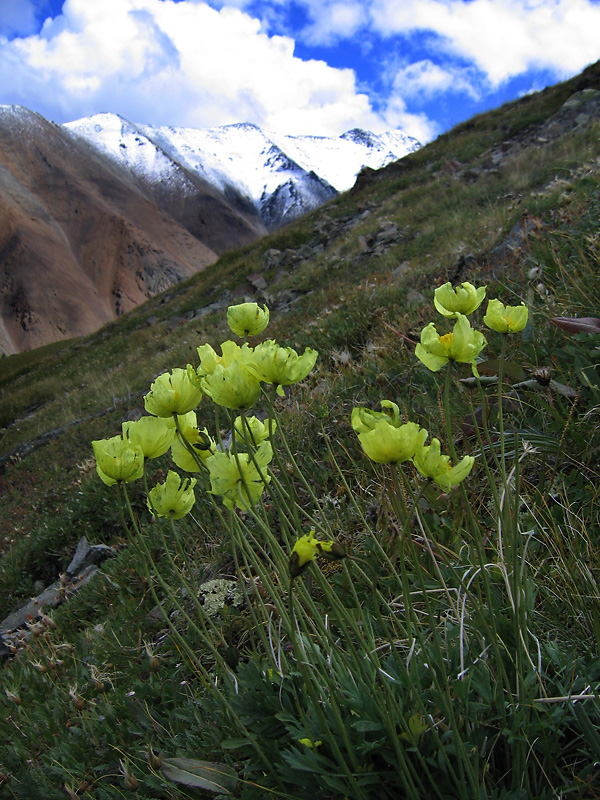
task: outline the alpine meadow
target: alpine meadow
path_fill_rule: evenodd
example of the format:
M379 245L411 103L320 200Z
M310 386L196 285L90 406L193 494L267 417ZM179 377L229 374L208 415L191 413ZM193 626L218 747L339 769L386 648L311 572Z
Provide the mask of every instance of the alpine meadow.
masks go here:
M220 798L314 800L545 800L600 797L600 61L570 80L476 117L380 170L363 169L353 188L299 219L235 250L90 334L0 358L0 669L0 795L24 800Z

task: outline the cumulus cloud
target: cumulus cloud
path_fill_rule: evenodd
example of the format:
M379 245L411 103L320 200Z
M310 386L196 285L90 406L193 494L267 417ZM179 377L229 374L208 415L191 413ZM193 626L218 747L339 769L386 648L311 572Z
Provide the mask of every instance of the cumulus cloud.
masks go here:
M381 102L379 110L385 121L385 130L393 130L397 128L414 137L423 144L430 141L441 132L438 125L424 113L415 113L409 111L403 96L397 92L392 92L385 100Z
M269 129L292 133L337 134L357 125L382 131L385 121L373 111L368 96L358 91L353 70L332 68L323 61L300 59L294 55L295 42L288 36L269 35L260 20L234 7L213 8L204 2L174 2L170 0L103 0L99 3L82 0L65 0L62 16L47 20L38 34L5 40L0 49L0 83L3 87L1 102L35 104L35 110L60 122L108 109L136 121L187 126L206 127L249 120Z
M303 7L310 22L299 35L307 42L327 45L362 34L375 34L389 41L395 37L427 34L435 36L437 54L443 53L477 68L492 89L511 78L533 69L551 71L559 78L574 74L600 57L600 5L597 0L350 0L346 2L314 0L294 0L294 5ZM278 6L281 0L246 0L252 8L273 4ZM440 89L444 89L444 81L439 81Z
M366 4L357 0L334 0L324 3L320 0L301 0L305 5L311 22L305 27L301 34L304 41L313 45L330 45L340 40L353 38L357 32L367 24L368 16Z
M536 72L564 79L600 57L600 0L297 0L65 0L61 16L48 19L39 31L39 20L61 0L0 0L0 102L23 104L59 122L103 111L114 111L137 122L203 127L247 121L281 132L335 135L358 125L378 132L396 126L425 142L439 131L422 110L433 108L433 98L461 96L477 102L517 76ZM316 46L336 64L354 64L359 73L296 54L296 40L305 54Z
M473 74L473 70L465 67L457 67L451 64L442 66L428 59L425 59L391 68L390 82L394 90L406 98L428 98L441 93L464 93L476 100L481 97L481 89L478 85L478 76Z
M384 37L421 31L431 31L439 36L439 48L476 66L486 77L492 87L530 69L549 69L559 76L573 74L599 57L600 6L593 0L472 0L468 3L461 0L368 0L372 27Z

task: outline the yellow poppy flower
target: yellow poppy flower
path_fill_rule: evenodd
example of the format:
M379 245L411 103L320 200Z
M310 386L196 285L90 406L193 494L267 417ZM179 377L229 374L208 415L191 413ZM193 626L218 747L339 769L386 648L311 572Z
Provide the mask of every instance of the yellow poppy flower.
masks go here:
M528 320L528 307L523 303L519 306L506 306L497 299L493 299L489 301L486 313L483 320L485 325L489 328L500 333L514 333L519 332L525 328Z
M148 494L147 505L151 512L157 516L179 519L188 514L195 502L194 488L196 484L195 478L181 480L180 476L170 469L165 480L162 484L157 484Z
M269 321L269 311L265 304L262 310L257 303L252 302L230 306L227 311L227 321L230 328L234 333L241 337L257 335L265 329Z
M415 355L432 371L437 371L447 364L450 360L462 363L470 363L474 374L477 376L476 359L487 343L482 333L473 329L465 315L457 313L457 321L452 332L440 336L435 327L435 323L431 323L422 330L420 343L415 347Z
M131 482L143 476L144 468L144 457L142 447L138 444L125 440L120 435L106 439L92 441L93 450L96 460L97 473L106 485L113 485L118 481Z
M434 293L434 305L438 312L444 316L449 317L455 317L459 314L468 315L474 312L482 303L486 293L486 287L484 286L477 288L468 282L463 282L460 287L454 289L449 281L448 282L442 286L437 288Z
M441 454L441 445L439 439L433 438L429 446L422 445L417 450L413 458L413 462L418 471L426 478L430 478L444 490L448 490L452 486L458 484L468 476L474 464L475 459L471 456L466 456L455 466L450 465L450 456Z

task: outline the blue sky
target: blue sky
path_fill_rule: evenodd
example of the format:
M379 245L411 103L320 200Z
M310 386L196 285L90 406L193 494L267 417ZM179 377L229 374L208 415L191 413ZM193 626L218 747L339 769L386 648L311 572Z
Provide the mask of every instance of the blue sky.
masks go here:
M266 129L291 134L338 135L355 126L380 131L399 128L425 142L475 114L574 75L600 57L600 0L245 0L0 0L0 103L24 105L59 123L105 111L118 113L133 121L161 125L208 127L249 120Z

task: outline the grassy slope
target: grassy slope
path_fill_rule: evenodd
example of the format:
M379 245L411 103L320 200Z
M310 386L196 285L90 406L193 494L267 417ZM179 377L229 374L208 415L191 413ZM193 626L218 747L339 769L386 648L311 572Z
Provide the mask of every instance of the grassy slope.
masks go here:
M596 316L599 310L597 221L600 213L598 124L545 145L538 143L506 157L499 170L485 170L473 178L453 176L452 161L472 168L487 164L492 149L519 136L526 138L576 90L600 87L600 65L593 66L583 76L465 123L365 184L305 218L247 248L227 254L207 270L88 337L0 360L0 457L14 454L1 478L3 558L0 568L0 617L34 592L34 581L52 582L68 562L77 539L85 533L91 541L118 542L120 533L111 499L92 470L90 440L115 434L127 414L143 407L142 396L157 373L196 361L195 346L208 341L215 346L228 336L222 310L188 320L187 312L207 306L244 282L246 275L262 270L264 251L317 242L324 217L330 220L324 252L278 276L276 267L265 273L271 294L290 290L297 298L287 313L273 313L269 334L285 344L316 347L320 353L317 370L282 409L292 437L326 493L336 494L336 483L323 459L319 436L330 435L360 458L348 427L352 404L389 397L412 409L432 431L441 434L435 380L416 363L404 336L415 339L421 327L433 318L432 290L449 276L456 277L460 255L474 254L458 279L487 280L489 294L527 299L534 320L529 338L512 359L531 368L552 366L554 379L579 391L580 407L559 393L545 410L553 418L537 424L541 450L559 493L568 487L573 501L597 515L597 421L598 396L588 364L593 346L582 336L570 339L547 321L552 316ZM167 647L160 655L171 674L149 672L144 640L152 638L144 582L136 570L136 554L125 547L108 569L112 579L86 591L57 613L60 636L75 648L52 677L54 712L42 718L20 706L17 722L2 724L31 736L30 725L43 726L39 747L0 751L0 767L14 774L9 790L35 799L34 782L48 781L45 791L84 780L89 737L97 737L95 763L97 774L119 773L118 762L123 753L139 760L140 746L156 733L147 711L126 700L127 690L177 712L168 737L171 753L210 748L212 733L199 733L203 717L193 703L182 708L179 680L189 678ZM69 687L89 680L89 663L104 663L115 693L109 705L98 703L78 734L73 711L67 711ZM536 220L536 234L495 280L489 273L487 256L521 218ZM5 683L34 698L46 692L35 664L41 656L30 653L5 666ZM362 254L360 237L376 236L382 219L393 221L405 236L380 256ZM219 561L219 536L197 548L208 575ZM127 713L141 732L133 750L120 723ZM558 590L548 596L548 614L558 621L563 614ZM63 432L27 455L25 446L58 429ZM364 486L364 466L347 464L351 479ZM569 576L554 572L555 586L569 590ZM426 302L407 303L411 288L423 293ZM0 702L5 720L13 709L9 699ZM16 766L30 759L31 775ZM354 227L333 224L355 218ZM542 268L541 276L529 277L534 267Z

